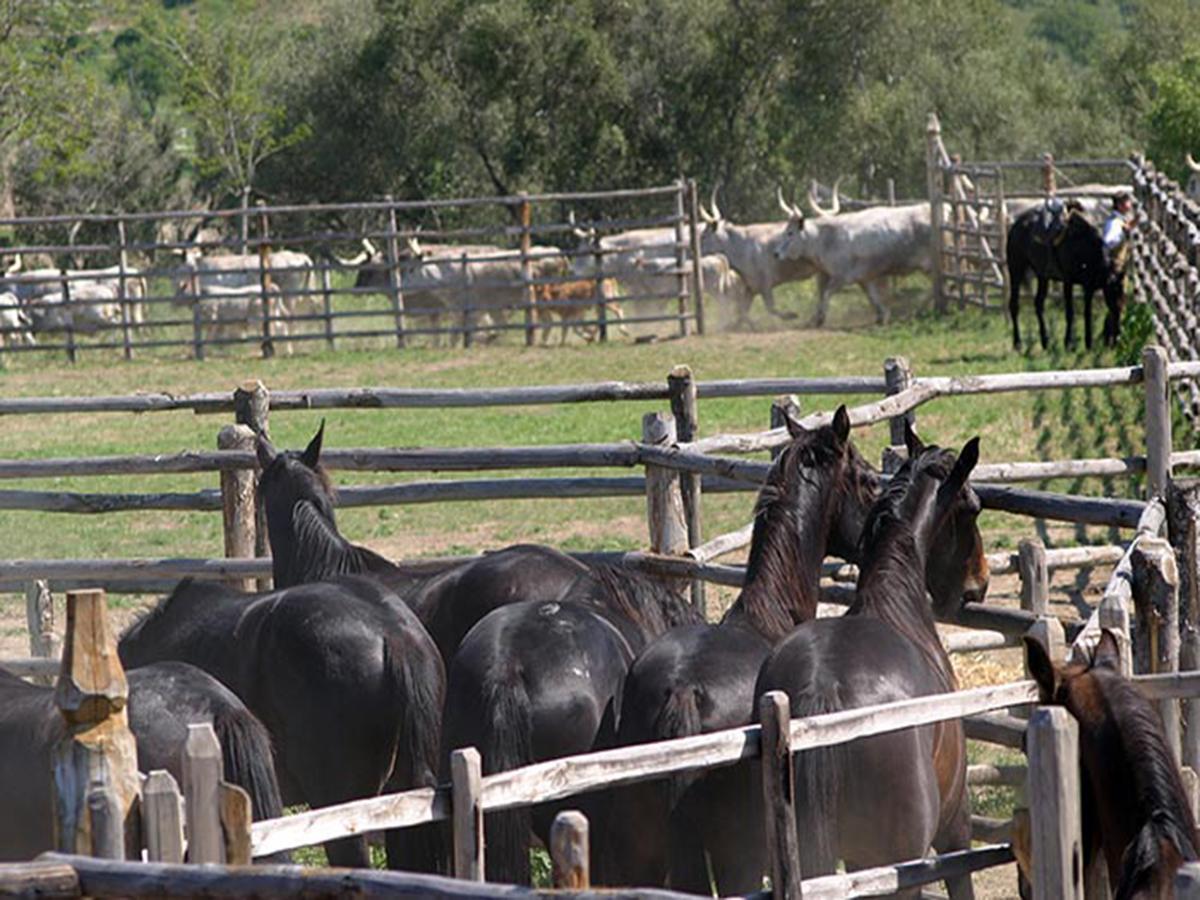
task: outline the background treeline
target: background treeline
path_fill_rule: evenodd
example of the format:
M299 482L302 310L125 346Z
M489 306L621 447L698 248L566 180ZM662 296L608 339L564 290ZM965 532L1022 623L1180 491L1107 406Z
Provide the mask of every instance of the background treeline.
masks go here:
M142 0L27 0L5 5L0 24L0 146L6 210L23 214L233 205L246 187L272 202L431 197L644 185L690 174L706 186L720 183L724 208L746 218L771 213L774 187L842 176L850 193L882 196L889 176L901 197L925 194L923 128L930 109L941 114L947 145L972 158L1124 154L1139 147L1179 175L1185 150L1200 154L1200 0L375 0Z

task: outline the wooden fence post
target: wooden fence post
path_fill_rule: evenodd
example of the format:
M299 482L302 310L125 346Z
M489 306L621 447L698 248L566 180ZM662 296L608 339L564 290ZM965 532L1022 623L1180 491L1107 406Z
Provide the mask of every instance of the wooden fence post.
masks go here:
M471 747L452 751L450 763L452 791L453 853L453 873L456 878L472 881L483 882L485 878L483 816L481 804L481 759L477 750Z
M1143 348L1143 375L1145 396L1146 446L1147 470L1147 493L1149 497L1165 497L1171 473L1170 455L1172 448L1170 401L1170 386L1168 378L1169 359L1164 348L1156 345Z
M1180 670L1194 671L1200 668L1200 554L1198 550L1198 537L1200 533L1200 480L1173 481L1169 484L1167 500L1169 536L1175 551L1180 584L1179 600L1180 640ZM1200 772L1200 700L1186 700L1184 704L1184 732L1181 756L1184 765Z
M220 487L222 499L225 558L253 558L256 554L256 504L255 471L251 469L227 469L220 472ZM238 450L255 453L255 434L249 426L235 424L222 427L218 434L217 445L219 450ZM254 578L231 578L229 584L247 592L255 590Z
M124 218L118 217L116 223L118 239L118 300L120 309L124 358L132 361L133 355L131 329L131 317L127 277L128 263L127 243Z
M1049 589L1049 575L1044 543L1037 539L1021 539L1018 544L1018 569L1021 583L1020 602L1021 608L1032 612L1039 617L1047 613Z
M1200 818L1200 776L1191 766L1182 766L1180 770L1181 779L1188 802L1194 818Z
M192 863L221 863L224 858L224 843L221 830L220 813L220 786L223 766L221 748L211 724L189 724L182 765L188 841L188 861Z
M463 349L471 348L473 342L472 293L470 288L471 282L471 272L467 252L462 252L461 257L461 267L462 287L460 295L462 337Z
M603 248L598 233L593 232L594 288L593 294L596 303L597 329L597 340L604 343L608 339L607 316L607 304L608 298L605 291L604 258ZM639 315L635 309L634 316Z
M247 426L256 434L269 435L269 419L270 397L268 389L258 380L246 381L234 391L235 424ZM255 500L255 557L267 557L270 553L268 532L266 524L265 508L258 494L258 472L253 477ZM270 590L271 578L264 576L258 580L258 587L260 591Z
M650 546L651 552L668 555L683 555L688 549L688 531L679 472L648 464L645 468L645 480ZM663 413L646 413L643 418L642 440L645 444L670 448L678 442L674 416Z
M143 787L143 827L148 857L150 862L182 863L184 859L182 796L174 778L167 770L155 770L150 773Z
M111 790L117 809L113 810L106 797L102 815L107 817L101 828L110 825L121 834L126 856L135 856L140 846L138 820L139 782L135 741L129 729L126 709L128 688L107 619L104 591L68 591L66 632L61 671L55 694L56 704L67 723L67 734L55 748L53 760L55 791L55 845L60 851L87 855L93 852L96 828L88 797L95 785ZM102 836L101 846L112 849L112 834Z
M535 342L536 322L535 310L536 298L536 290L533 284L531 253L531 220L532 214L531 205L526 192L522 191L519 195L518 211L521 231L519 241L521 275L525 288L525 306L524 310L525 342L526 346L533 346Z
M243 256L248 254L248 247L250 226L249 222L250 218L251 201L251 187L248 185L244 185L242 191L241 213L239 218L240 222L240 252Z
M800 402L798 396L793 394L776 396L772 401L770 409L769 427L773 430L786 427L788 416L799 418L801 414ZM783 445L770 449L770 456L772 460L776 459L783 450Z
M698 220L699 205L696 179L688 179L688 218L690 253L692 259L691 290L696 332L702 336L705 332L704 300L703 293L704 289L703 278L701 235Z
M327 346L331 350L336 349L335 342L335 320L333 310L331 275L328 265L323 265L321 269L321 278L324 328Z
M889 357L884 363L885 394L891 396L899 393L911 386L913 379L913 371L906 357ZM890 445L901 447L905 446L905 422L915 426L915 411L911 411L889 419Z
M1056 195L1056 176L1054 162L1054 157L1052 153L1047 152L1042 155L1042 182L1044 194L1048 197Z
M1175 557L1169 542L1159 537L1143 536L1136 543L1131 558L1133 573L1133 596L1135 604L1137 639L1134 646L1135 669L1139 674L1179 672L1180 648L1178 614L1178 592L1179 580ZM1167 741L1175 754L1177 763L1181 758L1180 708L1178 699L1166 699L1158 702Z
M61 308L66 314L66 350L68 361L74 364L77 360L77 349L74 325L74 316L71 310L72 296L70 283L67 270L60 269L62 303Z
M694 441L698 436L698 407L696 382L690 367L685 365L676 365L670 372L667 379L672 412L676 423L678 442L683 443ZM689 549L700 546L703 541L702 533L701 478L697 473L683 473L681 477L681 488L687 527ZM691 588L693 605L703 613L705 608L705 586L701 579L693 579Z
M1098 622L1100 626L1113 632L1119 644L1121 659L1121 673L1127 677L1133 675L1132 650L1131 645L1129 612L1120 593L1105 593L1099 607Z
M1080 788L1077 724L1065 709L1057 707L1040 707L1033 712L1026 734L1028 770L1034 900L1083 900L1083 866L1081 849Z
M388 205L388 230L385 242L385 248L388 270L388 279L396 331L396 348L404 348L406 340L405 333L404 301L402 291L402 278L399 266L398 229L396 213L393 197L389 194L384 198Z
M269 222L264 201L260 200L256 204L259 210L259 233L260 243L258 248L260 292L263 316L262 327L262 358L272 358L275 353L273 338L272 305L271 301L273 282L270 257L271 251L269 240Z
M773 900L798 900L802 895L795 806L794 772L790 733L790 701L783 691L772 691L765 694L759 701L759 715L761 727L761 765L766 824L767 847L770 859Z
M689 332L688 313L689 284L690 280L687 263L689 242L685 240L685 197L687 190L685 181L681 178L676 181L676 188L674 206L675 259L677 274L677 300L678 328L680 336L687 336Z
M550 850L552 865L552 885L555 889L574 890L590 889L589 825L587 818L582 812L571 810L558 813L552 824L550 834Z
M125 860L124 818L120 802L114 789L108 781L108 771L101 771L99 780L93 782L87 794L87 808L91 823L91 842L90 855L97 858L115 860Z
M249 794L239 786L222 781L218 785L219 818L223 837L223 845L225 860L228 865L250 865L252 861L252 844L250 830L252 819L252 806Z
M191 303L193 334L192 344L193 350L193 358L197 360L203 360L205 356L203 306L204 298L201 294L200 280L195 264L191 262L187 279L189 292L191 296ZM213 315L217 314L214 308Z
M932 287L935 309L940 313L945 313L947 305L947 300L944 289L943 268L944 264L943 179L941 163L941 134L940 125L936 113L930 113L926 130L926 150L927 190L931 216L932 264Z
M41 658L58 658L61 652L61 641L54 629L54 607L48 581L39 579L29 583L26 592L26 610L31 656ZM53 685L56 679L54 675L36 676L35 683Z

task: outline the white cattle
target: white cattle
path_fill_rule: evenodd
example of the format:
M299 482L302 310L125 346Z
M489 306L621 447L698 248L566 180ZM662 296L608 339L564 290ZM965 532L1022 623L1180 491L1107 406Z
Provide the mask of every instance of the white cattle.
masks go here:
M736 325L748 325L748 317L753 295L740 274L723 254L711 253L701 257L701 270L704 296L715 300L721 309L733 308L736 316ZM631 273L620 278L626 291L643 294L667 294L676 292L679 286L677 261L673 257L667 258L658 257L638 260Z
M60 331L70 329L80 333L91 334L108 329L121 323L121 308L117 298L118 291L110 284L84 283L73 284L67 301L61 291L41 295L25 303L24 308L36 332Z
M263 315L262 293L259 285L230 286L210 285L196 305L196 315L201 323L204 341L235 340L262 333ZM286 337L289 333L286 321L281 316L283 309L280 288L271 285L268 289L268 310L272 320L272 329L275 336ZM290 342L287 346L287 353L291 352Z
M236 288L260 287L262 275L259 254L226 254L200 255L198 251L188 250L181 271L177 269L176 302L185 306L198 290L201 295L207 293L212 286ZM271 283L279 288L282 307L289 316L299 310L314 311L320 304L321 298L313 292L314 262L308 254L287 250L276 250L269 253L267 260L267 269Z
M68 291L73 296L80 289L86 291L89 286L97 286L111 290L113 297L119 296L120 284L120 268L116 266L94 269L70 269L42 268L20 271L21 258L18 254L17 260L0 281L0 289L15 294L24 304L49 294L62 294L63 276L67 276ZM144 299L148 293L146 278L140 270L128 266L125 271L125 294L129 302L130 318L133 323L140 324L145 321Z
M37 345L31 330L32 323L28 315L23 309L18 297L13 292L2 292L0 296L0 349L11 343L29 346Z
M888 278L918 271L932 272L932 231L929 204L875 207L839 215L840 204L835 191L833 207L828 211L822 210L811 193L809 199L817 216L809 217L797 206L787 204L779 191L778 201L790 217L781 238L775 245L775 255L781 260L801 260L815 268L819 292L818 308L813 323L817 328L824 324L831 295L837 289L852 284L863 286L881 324L887 320L888 312L884 301L889 293Z

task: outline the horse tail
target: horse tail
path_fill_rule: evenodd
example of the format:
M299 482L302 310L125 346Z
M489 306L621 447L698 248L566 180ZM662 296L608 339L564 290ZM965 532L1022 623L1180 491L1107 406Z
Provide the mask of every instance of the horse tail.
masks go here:
M482 758L484 771L489 774L515 769L533 762L531 702L519 666L508 663L496 668L484 686L484 710ZM486 833L488 849L486 864L488 880L511 884L529 884L531 879L529 848L532 820L530 808L525 807L487 815Z
M250 797L254 821L282 816L281 797L273 762L273 755L269 734L259 720L244 707L228 705L217 710L213 717L213 728L222 750L225 780L244 789Z
M660 710L654 726L654 740L658 741L701 734L702 727L699 705L700 687L685 685L672 689ZM669 781L669 800L670 808L677 806L683 795L702 773L698 769L672 776Z
M385 642L386 665L393 685L393 706L399 713L394 769L388 787L397 790L437 786L442 711L445 687L445 676L440 654L430 638L420 628L422 641L400 646L394 637ZM446 871L445 840L441 829L434 824L388 833L389 865L411 871L437 872ZM398 862L391 859L394 851L399 858Z
M814 875L833 874L836 870L838 855L837 837L843 763L841 745L833 745L795 753L797 831L801 838L799 845L802 872ZM792 718L803 718L837 711L842 707L833 696L810 692L791 699L791 714Z
M1129 900L1152 888L1155 882L1164 878L1170 881L1174 872L1186 858L1192 856L1193 838L1167 813L1159 811L1152 814L1125 850L1122 860L1120 877L1114 893L1114 900Z

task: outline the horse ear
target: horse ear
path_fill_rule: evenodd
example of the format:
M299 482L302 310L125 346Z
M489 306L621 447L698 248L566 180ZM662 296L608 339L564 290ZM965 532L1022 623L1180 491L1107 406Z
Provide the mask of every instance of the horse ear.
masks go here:
M260 432L256 434L255 446L258 463L261 469L265 470L274 460L278 454L270 439L264 433Z
M1056 692L1058 678L1058 674L1046 650L1041 641L1030 635L1024 635L1023 640L1025 651L1027 669L1039 688L1040 699L1044 703L1051 702Z
M960 492L979 460L979 439L977 435L967 442L960 452L950 473L938 489L939 501L944 502L951 502Z
M831 423L834 433L840 442L845 443L848 439L850 434L851 426L850 418L845 404L839 406L835 412Z
M807 433L807 431L796 415L796 410L791 404L782 407L785 425L791 438L796 439Z
M1121 651L1120 640L1115 632L1107 628L1102 630L1101 636L1093 654L1091 668L1099 668L1108 669L1119 672L1121 668Z
M311 469L316 469L319 463L325 425L325 421L323 418L317 432L301 455L301 460L305 465Z
M908 451L908 459L915 460L924 451L925 446L914 429L911 420L906 417L905 422L905 445Z

